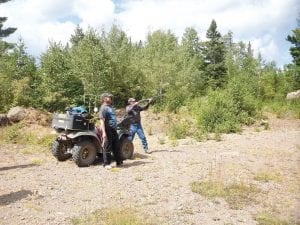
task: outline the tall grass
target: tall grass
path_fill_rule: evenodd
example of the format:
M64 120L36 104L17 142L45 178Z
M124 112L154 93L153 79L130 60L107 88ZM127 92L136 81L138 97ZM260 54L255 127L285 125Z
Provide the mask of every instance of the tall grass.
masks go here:
M292 117L295 118L300 119L300 99L297 99L288 101L285 99L278 99L276 100L270 101L265 101L264 104L264 110L267 111L272 112L276 114L278 118Z

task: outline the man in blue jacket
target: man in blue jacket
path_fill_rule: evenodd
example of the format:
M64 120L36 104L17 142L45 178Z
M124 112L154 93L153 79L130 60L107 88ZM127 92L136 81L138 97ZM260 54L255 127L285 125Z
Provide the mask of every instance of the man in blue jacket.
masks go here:
M132 123L130 127L131 135L129 138L130 141L133 141L135 134L137 133L142 142L143 148L145 152L149 154L150 152L148 146L147 140L145 135L143 129L141 122L141 117L140 112L148 109L152 99L149 99L148 103L144 106L142 107L137 104L140 103L133 98L129 98L128 101L129 105L126 107L126 111L127 115L132 116L133 123Z

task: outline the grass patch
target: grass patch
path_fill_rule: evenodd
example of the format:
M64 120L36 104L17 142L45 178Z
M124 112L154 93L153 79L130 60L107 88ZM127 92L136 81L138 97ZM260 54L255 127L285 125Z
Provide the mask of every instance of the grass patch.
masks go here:
M113 167L115 168L113 168L109 171L114 172L120 172L122 170L119 168Z
M178 141L176 140L171 140L171 142L170 143L172 147L175 147L179 145Z
M282 180L282 175L280 173L266 172L260 172L255 175L254 180L264 182L268 182L272 181L277 182L281 182Z
M71 219L71 223L74 225L100 225L98 224L105 225L150 225L150 223L147 223L143 217L138 214L133 210L128 208L122 209L118 209L112 208L114 209L105 209L107 210L100 209L91 214L84 216L80 218L75 218Z
M18 143L19 138L22 136L21 131L20 131L24 126L24 124L22 123L16 123L10 126L1 128L0 131L0 142L3 143Z
M135 178L136 181L142 181L143 179L141 175L137 176Z
M277 217L266 212L260 214L255 218L258 222L258 225L296 225L296 223L289 222L282 220ZM298 222L297 225L299 224Z
M299 119L300 117L300 99L296 99L291 101L288 101L284 99L282 100L276 100L272 101L264 102L264 110L272 112L276 114L277 118L285 118L290 117Z
M191 190L196 193L198 193L209 198L213 198L218 197L224 198L227 203L229 204L230 208L235 209L240 209L247 204L252 203L255 199L255 195L260 191L255 186L251 185L247 185L242 183L238 184L225 185L221 182L205 181L203 182L193 182L191 185Z
M43 210L43 208L30 202L26 202L25 205L26 208L31 209L32 209L38 212L42 212Z
M38 152L38 149L34 146L27 146L27 147L21 150L20 153L23 154L27 155L34 154Z
M31 162L36 165L42 165L44 161L43 159L38 158L35 158L31 159Z

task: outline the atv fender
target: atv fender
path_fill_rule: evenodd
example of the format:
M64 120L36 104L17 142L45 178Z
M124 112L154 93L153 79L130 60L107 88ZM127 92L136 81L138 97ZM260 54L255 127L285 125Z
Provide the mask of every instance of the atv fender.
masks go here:
M100 140L97 135L94 131L78 131L80 132L69 133L67 136L68 138L73 139L83 138L88 137L92 139L95 144L97 148L98 149L102 150L102 148Z

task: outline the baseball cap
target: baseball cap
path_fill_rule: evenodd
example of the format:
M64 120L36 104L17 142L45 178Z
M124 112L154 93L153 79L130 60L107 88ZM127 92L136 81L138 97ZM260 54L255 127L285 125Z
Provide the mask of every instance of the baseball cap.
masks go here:
M133 102L135 102L137 100L133 98L129 98L128 101L128 103Z

